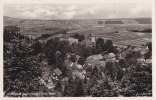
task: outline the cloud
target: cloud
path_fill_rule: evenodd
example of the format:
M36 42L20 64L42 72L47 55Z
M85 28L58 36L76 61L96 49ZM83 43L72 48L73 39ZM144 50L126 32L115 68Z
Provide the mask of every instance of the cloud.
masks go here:
M151 10L150 6L144 5L139 5L135 7L130 10L130 14L133 16L137 16L136 17L139 15L143 17L145 17L147 16L145 15L151 16ZM144 13L146 12L146 15Z
M22 13L21 16L29 18L36 18L37 15L30 11L26 11Z
M9 5L5 6L4 11L4 15L11 17L23 18L34 19L74 19L93 18L115 18L134 17L142 17L142 16L146 17L150 16L151 12L151 8L150 8L149 4L115 4L117 5L111 4L94 4L90 5L84 4L83 5L79 4L68 4L64 5L62 4L58 5L59 4L55 5ZM116 12L114 16L114 11Z

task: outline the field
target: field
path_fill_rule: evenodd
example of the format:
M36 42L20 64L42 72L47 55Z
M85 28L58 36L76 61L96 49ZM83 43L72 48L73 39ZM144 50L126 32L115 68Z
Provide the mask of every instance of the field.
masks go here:
M84 34L86 36L90 35L88 34L92 34L94 35L98 38L103 38L105 41L109 39L114 41L113 42L114 44L123 46L132 45L138 47L142 46L140 45L147 43L145 42L150 42L152 38L152 33L138 32L132 32L132 30L138 30L142 31L140 30L150 29L151 27L151 25L147 24L141 24L131 25L127 25L119 24L121 25L117 24L119 25L96 25L87 27L72 31L67 32L71 34L74 33Z
M20 32L25 35L28 35L34 37L38 37L42 35L43 34L49 34L62 30L66 29L67 31L68 29L67 34L71 35L75 33L83 34L83 35L87 36L91 34L95 35L96 37L100 37L104 39L105 40L109 39L113 40L114 44L119 45L125 46L129 45L140 46L145 43L151 41L152 35L152 33L134 32L131 30L139 30L139 31L147 29L151 29L151 20L150 18L126 19L114 19L112 20L104 19L76 20L32 20L22 19L12 18L4 16L4 26L11 25L16 25L21 28Z

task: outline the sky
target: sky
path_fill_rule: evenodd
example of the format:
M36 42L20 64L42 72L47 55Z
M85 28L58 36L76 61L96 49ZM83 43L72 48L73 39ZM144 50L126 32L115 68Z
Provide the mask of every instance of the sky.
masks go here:
M152 9L150 3L104 3L102 4L6 4L4 7L4 16L13 17L13 18L32 19L48 19L46 20L53 19L100 19L119 18L134 18L151 17L152 11Z

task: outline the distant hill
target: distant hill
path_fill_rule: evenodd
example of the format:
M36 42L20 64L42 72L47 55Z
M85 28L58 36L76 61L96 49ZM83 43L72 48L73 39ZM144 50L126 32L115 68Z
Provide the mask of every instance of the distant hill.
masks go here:
M12 25L13 26L18 26L20 29L21 34L30 35L34 37L38 37L42 35L43 34L50 34L63 29L72 30L79 30L83 29L90 28L93 26L102 25L107 25L111 24L118 25L122 24L123 25L129 25L136 24L134 25L145 24L151 24L151 18L137 18L133 19L133 18L109 19L91 19L73 20L50 20L32 19L27 19L13 18L5 16L4 17L4 26Z
M153 21L149 18L138 18L134 19L136 21L140 24L151 24L152 22Z

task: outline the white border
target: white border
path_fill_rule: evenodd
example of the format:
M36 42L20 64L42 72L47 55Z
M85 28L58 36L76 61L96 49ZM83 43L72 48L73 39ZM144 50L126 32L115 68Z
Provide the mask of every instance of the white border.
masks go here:
M156 74L156 69L154 65L156 65L155 58L156 60L156 53L153 51L156 51L156 42L155 27L156 29L155 22L155 17L156 19L155 12L155 0L0 0L0 35L1 33L0 40L0 100L9 100L7 99L16 100L22 100L20 99L29 100L27 99L41 100L46 99L51 100L51 99L55 100L62 99L67 100L76 99L74 100L83 99L81 100L89 99L93 100L94 99L99 99L114 100L119 99L123 100L124 99L131 100L135 99L136 100L151 100L155 99L156 100L155 96L156 92L155 83L156 85L156 80L155 78ZM152 88L153 94L152 92L153 96L151 97L95 97L97 98L93 97L27 97L19 98L7 97L3 97L3 5L6 4L86 4L103 3L112 3L112 2L129 3L141 3L143 2L148 3L152 2L152 44L153 48L152 61L152 70L153 84Z

